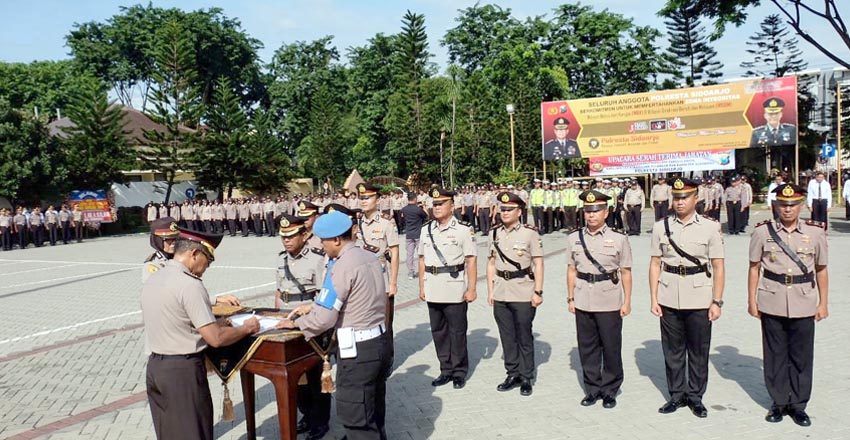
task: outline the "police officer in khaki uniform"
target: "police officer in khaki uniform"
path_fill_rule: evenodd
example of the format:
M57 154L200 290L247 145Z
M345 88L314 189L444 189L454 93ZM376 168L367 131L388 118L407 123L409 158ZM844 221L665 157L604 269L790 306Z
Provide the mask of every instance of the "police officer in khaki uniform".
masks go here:
M470 224L459 221L453 217L453 192L440 188L433 188L430 193L434 204L434 220L424 225L420 234L419 255L419 298L427 302L432 335L440 365L440 375L432 381L432 386L441 386L451 382L456 390L465 386L468 370L467 329L468 325L467 316L468 304L476 299L477 262L477 250L475 242L475 232Z
M671 187L666 182L666 177L660 176L657 183L652 186L650 194L650 201L655 211L655 220L656 222L667 216L671 206Z
M330 259L321 291L314 303L299 306L290 315L290 320L283 321L280 326L286 328L299 328L308 339L317 337L329 329L337 328L337 351L336 402L338 418L345 428L348 440L373 439L386 439L385 425L386 403L386 381L391 367L390 348L392 341L386 333L385 316L387 298L384 277L380 263L372 253L354 245L353 220L341 212L335 210L316 219L314 230Z
M214 251L223 237L179 228L174 258L145 282L140 296L146 346L150 349L146 372L147 395L157 439L213 439L213 408L203 353L208 345L216 347L230 345L260 329L256 318L248 319L242 327L229 327L217 322L212 312L209 295L201 280L202 275L214 259Z
M399 238L396 227L391 220L383 216L379 209L380 188L374 185L361 183L357 187L362 213L358 223L359 234L362 241L362 247L366 250L374 253L380 262L383 270L387 277L388 309L386 313L389 332L392 339L392 324L395 295L399 289L397 284L399 268Z
M155 252L144 261L142 273L142 281L143 283L154 273L166 266L167 262L173 257L174 251L174 245L179 232L176 220L168 216L154 220L151 224L150 243Z
M27 219L23 211L23 207L19 206L16 210L16 214L13 218L14 231L18 236L19 249L25 249L27 245L27 236L28 232L27 223Z
M612 213L608 208L609 196L595 190L590 190L578 195L584 203L584 216L587 227L572 231L567 238L566 254L567 258L567 283L569 311L576 315L576 332L586 394L581 402L581 406L591 406L601 397L604 407L609 409L616 407L616 397L624 378L621 353L622 347L622 319L629 314L631 309L632 273L632 254L627 236L607 226L606 217Z
M58 214L59 220L59 225L61 229L63 244L67 244L70 239L70 235L71 213L68 209L67 205L63 204Z
M9 214L9 210L5 208L0 208L0 239L4 251L12 250L12 218Z
M533 227L522 224L521 215L527 205L517 194L502 192L496 196L500 204L501 225L493 230L488 259L487 273L488 302L493 308L494 317L498 326L504 354L504 363L507 373L505 381L497 386L497 391L507 391L519 386L521 395L528 396L532 394L535 368L532 324L538 307L543 301L543 245L539 235Z
M307 245L315 252L324 255L324 250L320 238L313 233L313 226L319 215L319 207L315 204L305 200L298 202L296 215L305 218L305 222L304 224L307 231L308 237Z
M748 310L751 315L761 320L764 358L764 375L766 387L773 401L765 420L773 423L780 422L787 413L799 426L809 426L811 421L805 410L811 395L812 385L815 323L828 317L828 299L827 246L825 224L812 221L801 222L799 216L806 199L806 191L801 187L791 184L780 184L773 191L776 196L774 203L778 205L779 221L768 220L757 225L751 237L749 252L750 267L748 281L749 305Z
M724 247L719 222L695 214L697 182L677 176L673 181L672 190L674 215L655 223L652 231L649 276L652 313L660 318L661 334L670 400L658 410L665 415L687 405L696 417L707 417L707 410L701 401L708 381L708 358L710 347L711 323L720 317L725 280Z
M279 222L279 235L285 250L279 253L277 262L275 308L293 309L301 305L312 303L324 278L325 257L313 252L306 246L307 236L304 224L304 218L283 214ZM308 433L307 440L319 440L329 431L328 423L330 418L331 403L330 394L321 392L321 381L322 365L318 364L306 373L307 384L298 386L297 408L305 416L298 422L297 433Z

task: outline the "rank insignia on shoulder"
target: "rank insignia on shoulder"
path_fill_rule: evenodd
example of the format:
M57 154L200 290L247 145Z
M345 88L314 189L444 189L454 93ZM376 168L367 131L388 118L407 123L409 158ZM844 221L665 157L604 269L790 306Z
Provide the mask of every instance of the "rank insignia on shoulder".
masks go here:
M716 222L718 222L718 220L717 220L712 217L705 215L702 216L702 217L709 220Z
M284 255L287 251L285 250L280 252L279 252L278 256L280 256Z
M759 227L765 225L766 225L772 221L769 219L762 221L755 225L755 227Z
M826 223L812 220L807 220L805 223L808 225L817 227L826 230L827 226L827 224Z
M468 227L472 227L472 224L468 222L464 221L458 221L458 223L464 226Z
M538 231L538 228L536 226L527 224L522 225L526 228L536 231Z
M323 249L315 248L311 248L310 251L317 255L324 256L326 255L325 251Z
M578 231L582 228L580 227L575 227L566 232L568 235Z
M625 231L622 230L617 228L609 228L611 231L622 235L625 235Z

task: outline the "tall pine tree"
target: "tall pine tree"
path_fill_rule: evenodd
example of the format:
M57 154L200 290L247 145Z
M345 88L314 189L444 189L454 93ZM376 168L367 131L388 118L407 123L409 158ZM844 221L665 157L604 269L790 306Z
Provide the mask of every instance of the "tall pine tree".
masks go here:
M746 74L752 76L775 77L782 77L789 73L803 71L809 65L801 59L802 52L797 48L797 39L789 35L789 31L783 23L779 15L774 14L766 17L760 25L760 30L750 37L746 44L751 47L746 51L754 56L753 60L740 63L741 68L748 69Z
M721 70L724 66L716 59L717 53L708 43L708 38L700 22L698 13L695 6L695 1L691 0L679 8L666 14L664 22L668 30L670 45L668 49L667 60L680 72L676 77L683 80L687 86L693 86L697 83L710 84L722 75Z
M207 111L207 121L208 129L205 134L204 141L194 154L193 162L197 164L195 173L199 183L202 187L215 189L221 198L226 193L230 196L234 187L238 184L239 178L248 169L240 158L240 151L245 148L245 139L248 132L248 119L240 105L239 97L232 88L231 82L225 77L221 77L217 82L213 95L212 104Z

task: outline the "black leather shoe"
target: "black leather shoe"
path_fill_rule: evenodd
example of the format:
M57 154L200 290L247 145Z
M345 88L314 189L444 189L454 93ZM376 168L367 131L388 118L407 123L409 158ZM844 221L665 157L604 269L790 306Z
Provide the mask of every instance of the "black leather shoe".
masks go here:
M466 382L465 378L461 377L454 377L453 380L453 388L456 389L461 389L465 387Z
M431 385L435 387L445 385L452 381L452 377L447 375L441 375L434 379L431 383Z
M298 422L296 428L296 432L299 434L305 433L309 431L309 425L307 421L306 422L306 417L302 417Z
M520 388L520 394L523 396L529 396L533 393L533 388L530 380L524 379L521 381Z
M811 425L811 421L808 415L804 410L790 410L789 414L793 420L796 424L803 427L807 427Z
M707 418L707 408L700 402L696 403L690 404L688 405L695 416L699 418Z
M783 411L779 408L774 407L770 409L765 418L766 421L770 423L777 423L783 421Z
M669 401L657 411L662 414L669 414L674 412L678 409L686 406L686 402L684 400L676 401Z
M311 429L305 440L320 440L329 432L329 428L328 424L318 428Z
M615 397L609 396L604 396L603 399L603 407L607 409L610 409L615 407L617 403Z
M520 384L521 381L519 377L513 376L508 376L505 381L497 386L497 391L504 392L511 390Z
M580 401L581 405L587 407L587 406L591 406L595 404L599 398L599 396L597 395L587 395Z

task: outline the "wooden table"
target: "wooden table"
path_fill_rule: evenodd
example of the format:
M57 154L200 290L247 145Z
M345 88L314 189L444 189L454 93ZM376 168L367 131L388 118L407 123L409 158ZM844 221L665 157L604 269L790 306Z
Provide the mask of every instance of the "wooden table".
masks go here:
M288 440L295 440L297 436L296 429L296 408L297 384L303 373L317 365L322 360L301 334L283 336L279 338L264 340L251 358L240 371L247 428L247 439L256 440L255 405L255 374L271 380L275 390L281 439Z

